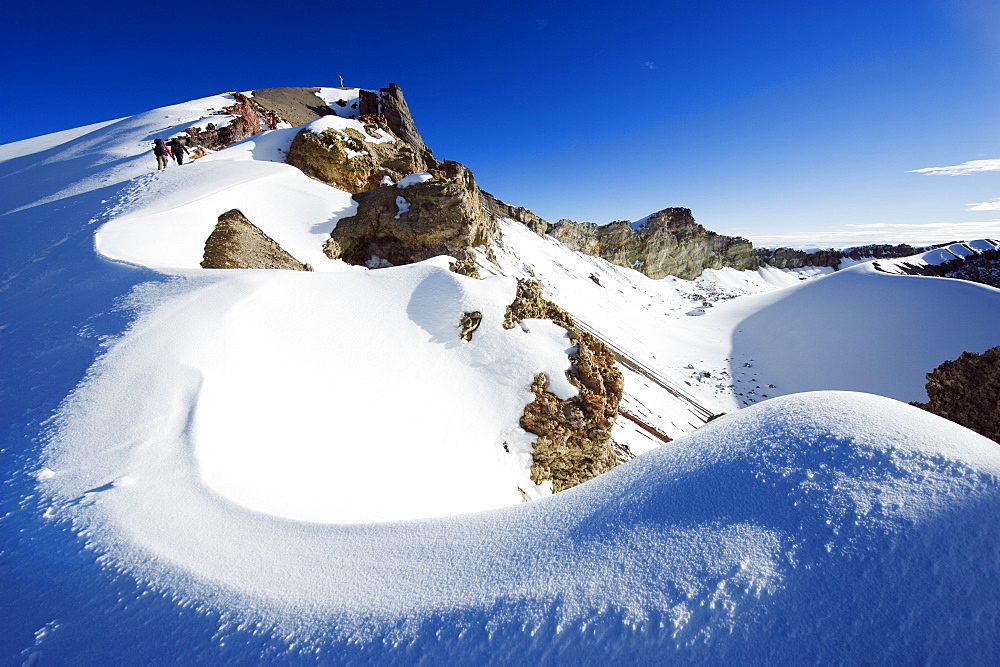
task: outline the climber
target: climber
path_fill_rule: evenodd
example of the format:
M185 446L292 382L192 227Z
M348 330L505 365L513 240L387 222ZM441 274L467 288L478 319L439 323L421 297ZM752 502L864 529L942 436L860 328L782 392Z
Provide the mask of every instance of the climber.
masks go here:
M179 165L183 164L183 158L184 154L189 152L181 141L179 137L173 137L168 144L168 148Z
M155 139L153 149L154 154L157 160L158 170L166 169L168 165L170 153L168 148L162 139Z

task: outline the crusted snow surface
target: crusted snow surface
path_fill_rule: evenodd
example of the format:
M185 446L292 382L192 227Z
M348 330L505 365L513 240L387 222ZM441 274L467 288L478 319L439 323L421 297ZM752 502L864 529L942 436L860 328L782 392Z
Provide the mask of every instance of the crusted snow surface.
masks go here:
M62 516L72 518L114 567L169 588L180 600L226 611L234 623L262 623L314 650L348 640L367 644L389 636L425 655L475 656L500 646L527 658L561 646L567 657L619 656L772 662L943 659L962 661L997 654L1000 590L996 570L1000 539L988 526L1000 510L1000 452L995 443L943 419L890 399L854 393L820 392L783 397L722 418L666 447L658 448L580 487L527 504L449 519L356 526L297 523L234 507L201 485L197 462L167 437L112 441L69 429L50 451L49 464L57 474L41 482ZM193 394L203 389L196 373L171 378ZM373 479L372 494L395 491ZM72 402L95 400L83 391Z

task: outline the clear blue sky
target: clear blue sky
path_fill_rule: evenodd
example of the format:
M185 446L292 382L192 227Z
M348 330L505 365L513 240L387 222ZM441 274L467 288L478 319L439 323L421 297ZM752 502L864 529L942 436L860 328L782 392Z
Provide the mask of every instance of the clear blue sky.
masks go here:
M5 2L3 8L0 144L222 92L286 85L336 85L340 74L348 85L375 89L393 80L403 87L423 135L438 156L468 163L483 187L508 202L529 207L548 219L590 220L635 219L666 206L688 206L710 230L752 236L812 234L819 243L838 230L914 234L937 228L844 227L848 225L925 225L1000 221L988 204L1000 196L1000 170L953 176L907 172L1000 157L1000 3L995 0L915 0L607 2L505 2L241 3Z

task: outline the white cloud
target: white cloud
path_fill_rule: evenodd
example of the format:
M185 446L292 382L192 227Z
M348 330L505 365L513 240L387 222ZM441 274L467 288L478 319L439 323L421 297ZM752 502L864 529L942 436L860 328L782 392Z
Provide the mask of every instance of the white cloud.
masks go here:
M911 170L906 173L922 173L930 175L965 175L982 172L991 171L1000 171L1000 159L983 159L979 160L968 161L958 165L943 167L933 167Z
M646 61L642 63L642 67L646 68L647 69L652 70L656 69L656 64L651 61Z
M970 211L1000 211L1000 196L991 201L967 204Z
M932 245L937 243L984 238L1000 238L1000 219L992 221L908 224L847 224L842 227L820 231L807 231L784 234L765 235L761 234L744 234L755 246L762 247L784 246L803 248L838 248L879 243L899 244L906 243L916 246Z

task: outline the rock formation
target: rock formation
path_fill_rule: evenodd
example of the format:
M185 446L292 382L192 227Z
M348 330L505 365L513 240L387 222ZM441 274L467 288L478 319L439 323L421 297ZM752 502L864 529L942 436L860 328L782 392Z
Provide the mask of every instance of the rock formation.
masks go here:
M1000 345L987 350L981 354L965 352L955 360L946 361L926 376L928 381L926 387L929 401L925 403L913 402L914 405L964 426L1000 444Z
M447 161L438 169L430 170L431 179L402 188L395 185L383 186L353 195L358 204L355 216L339 220L324 248L327 255L355 264L370 264L382 260L393 265L412 263L440 255L450 255L463 262L474 261L472 248L487 245L499 236L499 227L483 208L478 187L471 172L459 163Z
M760 264L764 264L779 268L801 268L807 266L816 266L837 268L844 258L849 258L854 260L903 257L920 253L924 248L916 248L906 244L892 245L878 244L857 247L843 250L828 249L811 252L789 248L756 248L756 254Z
M564 400L545 390L547 379L544 374L537 374L531 387L536 399L526 406L520 422L521 427L537 436L533 453L532 480L537 484L550 480L556 493L593 478L611 469L624 460L611 441L611 431L616 419L623 388L623 378L615 363L613 353L606 345L578 327L570 315L542 296L540 287L536 281L519 280L515 300L508 308L503 327L512 328L525 319L548 319L565 328L577 349L571 356L571 370L567 372L568 379L580 391L577 396Z
M494 217L511 219L526 225L537 234L544 236L552 229L553 225L538 216L531 211L523 207L517 207L504 203L489 193L481 190L481 198L484 206Z
M218 127L208 121L205 128L192 127L185 130L186 136L181 137L182 142L189 148L200 147L212 150L218 150L248 138L268 127L274 128L280 119L258 105L253 100L238 92L233 92L234 104L219 110L220 115L235 116L228 124Z
M634 225L626 221L617 221L602 226L591 223L580 223L561 219L551 230L551 235L573 249L588 254L599 256L613 263L639 270L652 278L660 278L671 275L686 279L696 278L707 268L732 267L738 269L754 269L759 265L751 243L743 238L724 236L707 230L695 221L689 208L667 208Z
M265 269L310 270L309 266L298 261L288 253L276 242L254 225L236 208L219 216L217 225L206 241L202 267L209 269Z
M264 110L293 126L300 126L327 115L332 115L336 113L318 96L319 88L287 87L254 90L251 99ZM359 115L358 110L352 110L351 116Z
M390 130L383 116L364 116L360 118L365 132L350 128L340 130L331 128L318 133L304 127L294 138L286 156L287 163L298 168L310 177L351 193L360 193L379 187L387 177L394 183L407 175L428 170L430 166L410 144L397 138Z
M896 269L905 274L956 278L1000 288L1000 250L985 250L978 254L958 258L935 265L931 264L902 262L896 264Z

